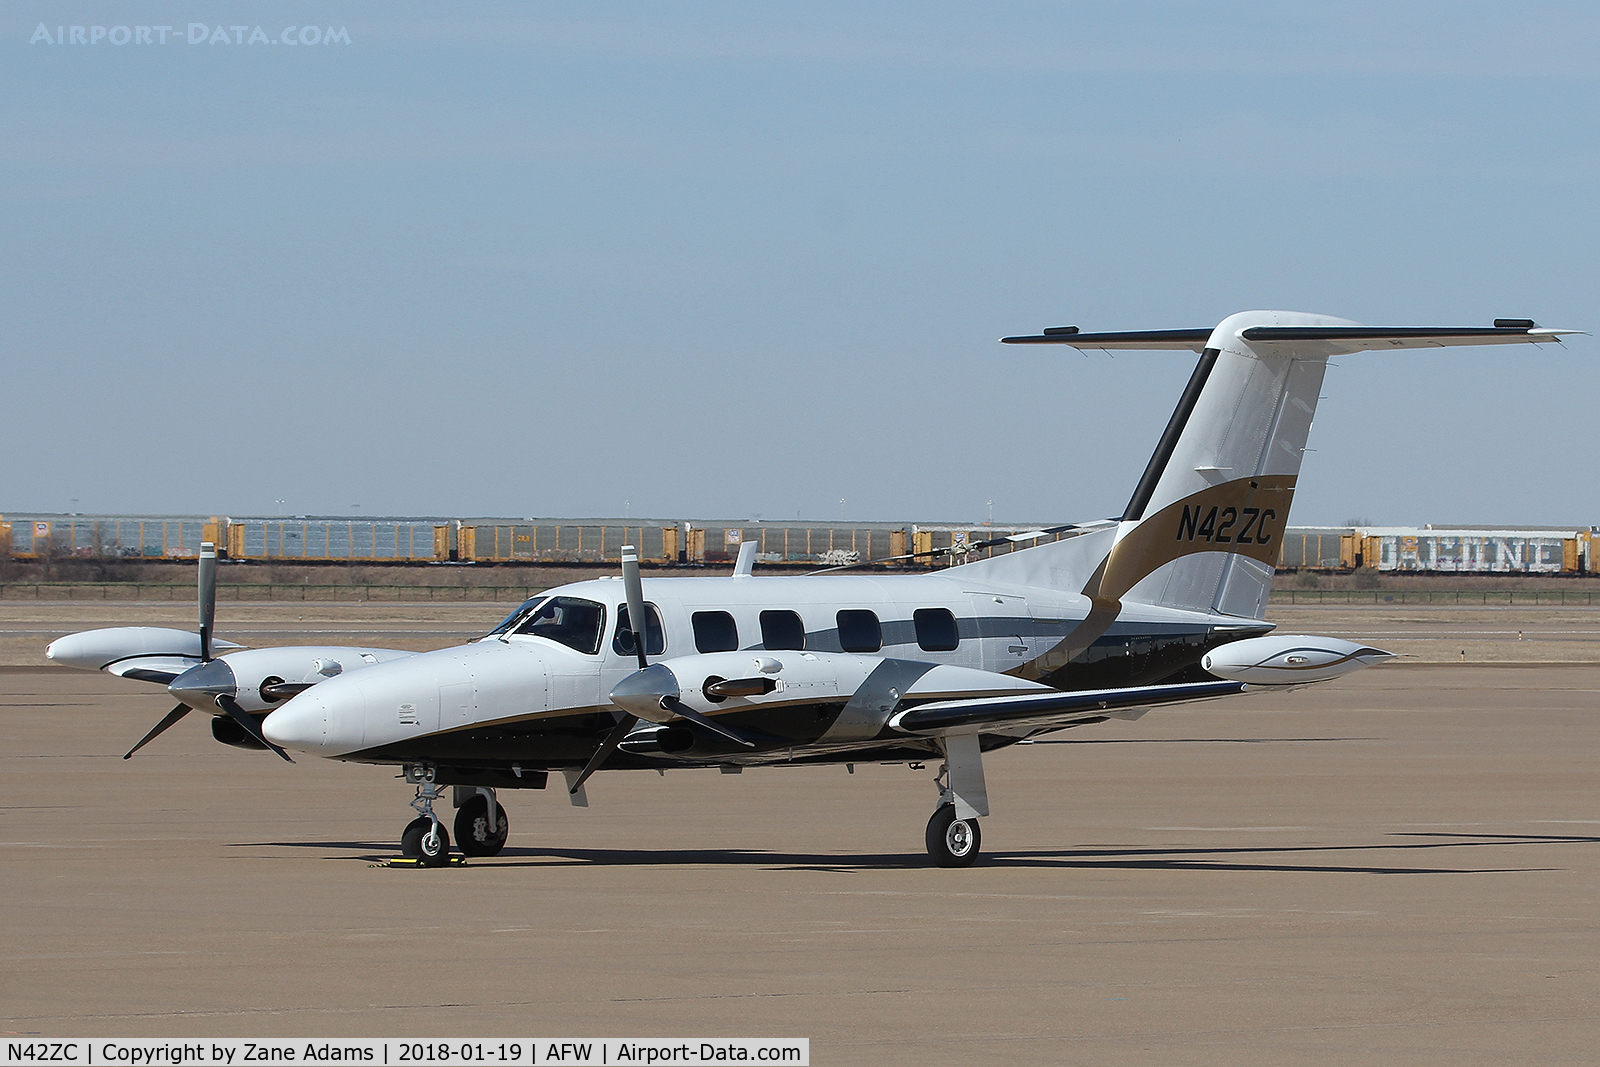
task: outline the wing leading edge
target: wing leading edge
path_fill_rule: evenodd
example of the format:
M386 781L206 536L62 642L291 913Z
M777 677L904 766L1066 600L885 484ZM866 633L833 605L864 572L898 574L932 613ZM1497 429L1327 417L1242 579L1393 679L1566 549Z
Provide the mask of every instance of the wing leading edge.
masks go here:
M1070 692L1031 693L1022 695L929 703L899 713L890 719L889 727L906 733L935 735L957 730L968 731L973 729L1064 726L1105 717L1136 708L1213 699L1246 692L1246 684L1234 681L1215 681Z

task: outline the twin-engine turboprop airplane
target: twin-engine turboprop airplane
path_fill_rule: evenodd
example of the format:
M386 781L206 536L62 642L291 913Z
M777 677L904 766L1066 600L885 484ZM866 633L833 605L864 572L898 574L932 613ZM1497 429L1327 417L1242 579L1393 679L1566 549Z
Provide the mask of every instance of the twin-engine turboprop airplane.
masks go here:
M980 852L979 817L989 813L983 754L1057 730L1141 714L1153 707L1328 680L1387 658L1383 651L1336 638L1275 635L1263 612L1328 356L1370 349L1555 341L1572 331L1542 329L1530 320L1497 320L1491 328L1380 328L1299 312L1245 312L1209 329L1086 334L1070 326L1004 342L1123 349L1191 348L1200 360L1127 506L1119 517L1038 531L1011 541L1064 533L1060 540L923 575L754 576L747 543L731 577L642 579L633 549L624 548L622 576L564 585L527 601L485 636L465 646L414 654L372 649L234 651L211 660L204 578L201 640L162 667L116 668L163 644L108 630L72 635L50 646L54 658L166 683L182 702L169 720L193 706L233 724L217 736L342 760L399 765L417 791L401 850L431 866L448 862L449 837L433 805L454 786L456 839L467 855L494 855L504 846L509 828L498 790L545 787L549 771L560 771L574 804L587 804L585 781L598 770L717 766L729 770L777 764L937 763L938 800L924 836L928 852L942 866L969 866ZM268 677L252 655L282 657Z

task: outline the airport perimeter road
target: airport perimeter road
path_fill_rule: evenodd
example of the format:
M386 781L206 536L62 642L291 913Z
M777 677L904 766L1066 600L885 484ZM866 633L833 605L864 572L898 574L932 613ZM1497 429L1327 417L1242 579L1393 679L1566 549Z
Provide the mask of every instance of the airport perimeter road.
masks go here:
M1592 1062L1600 1037L1600 666L1555 668L1383 667L1315 691L1270 695L1076 730L1077 743L1028 746L991 757L984 861L970 871L927 868L920 837L934 797L929 773L879 765L842 769L602 774L589 785L593 808L571 809L558 790L505 795L514 833L504 855L451 870L382 868L408 815L409 790L386 769L279 759L217 746L194 715L126 763L119 754L171 705L162 691L63 669L0 672L4 938L0 1030L50 1036L807 1036L815 1064L1431 1064Z

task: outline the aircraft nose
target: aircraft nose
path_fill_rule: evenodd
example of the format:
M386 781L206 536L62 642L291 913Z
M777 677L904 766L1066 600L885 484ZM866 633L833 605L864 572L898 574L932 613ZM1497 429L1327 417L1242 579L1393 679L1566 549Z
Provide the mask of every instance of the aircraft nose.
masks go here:
M311 690L297 695L271 712L263 722L263 733L270 741L286 749L319 754L327 742L328 701Z
M263 722L263 735L280 747L326 757L337 756L362 747L365 722L365 694L354 678L338 677L320 683L292 698L271 712Z
M229 664L222 660L216 659L191 668L172 681L168 687L171 694L185 704L197 709L210 710L216 707L216 701L219 696L235 697L238 689L237 680Z

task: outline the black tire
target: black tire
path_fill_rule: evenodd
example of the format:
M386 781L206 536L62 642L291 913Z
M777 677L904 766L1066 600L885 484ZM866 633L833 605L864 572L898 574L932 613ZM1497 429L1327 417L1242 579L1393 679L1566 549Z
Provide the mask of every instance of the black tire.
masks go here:
M415 820L406 827L402 837L402 855L420 860L423 866L440 867L449 863L449 835L440 824L435 835L433 822L425 817Z
M508 822L504 808L496 802L495 808L496 830L492 835L488 828L488 799L481 793L470 798L459 808L454 821L454 831L458 847L463 854L470 857L484 857L498 855L506 844L508 833Z
M954 805L946 804L938 808L928 822L925 837L927 850L938 866L951 868L970 867L978 857L981 845L981 832L977 818L956 820Z
M432 823L427 817L420 817L407 824L402 833L401 842L401 854L404 858L415 859L421 859L420 841Z

